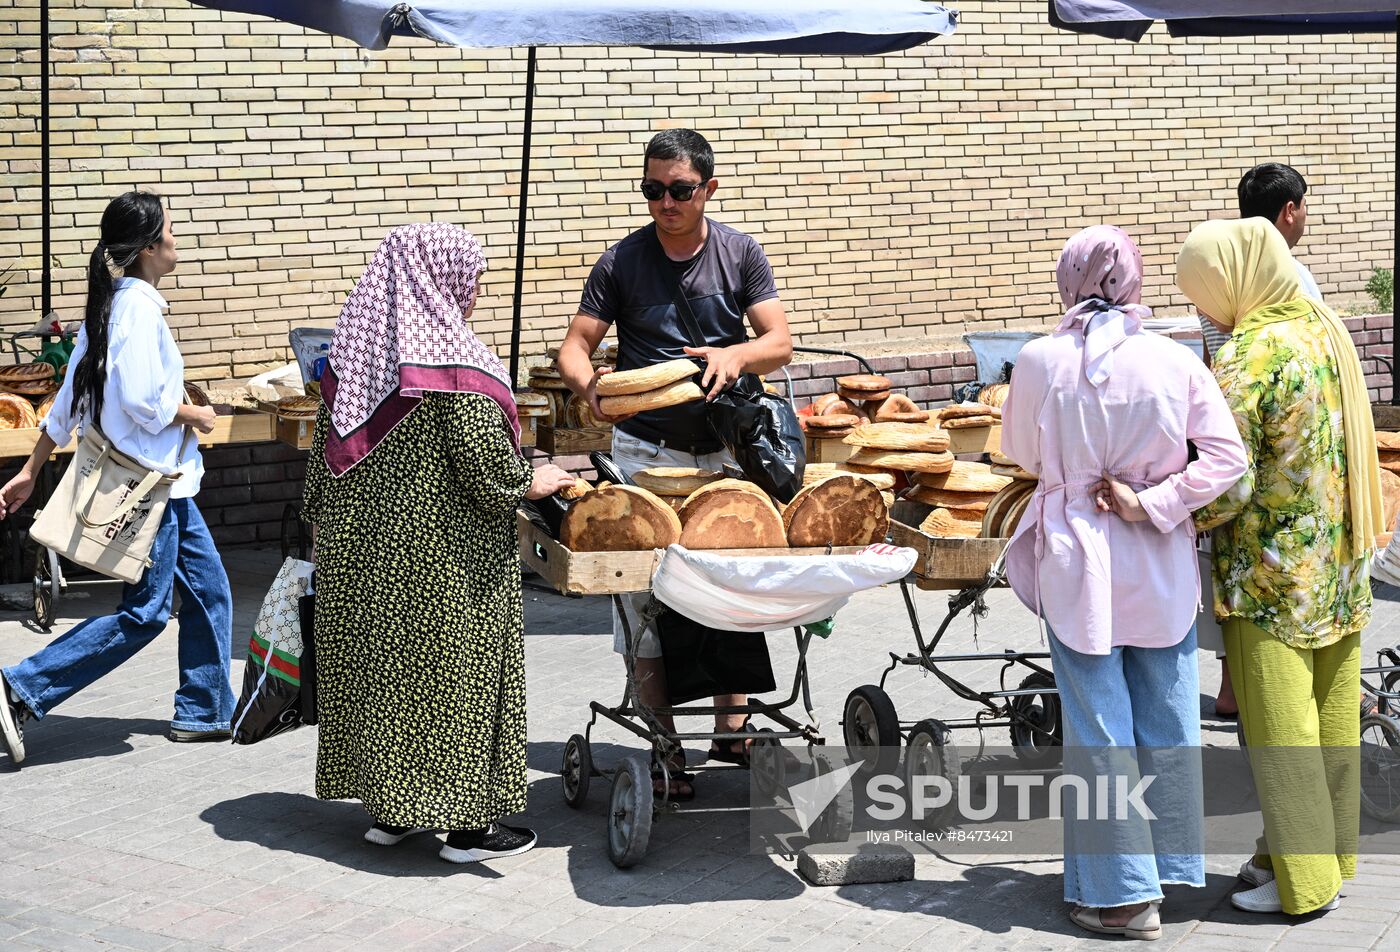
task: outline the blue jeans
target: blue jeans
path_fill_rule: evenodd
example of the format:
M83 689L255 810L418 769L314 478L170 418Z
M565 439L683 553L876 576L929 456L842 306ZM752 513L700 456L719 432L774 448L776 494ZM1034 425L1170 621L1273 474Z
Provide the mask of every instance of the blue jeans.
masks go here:
M208 529L192 498L170 499L151 549L151 564L139 582L126 585L117 613L84 621L40 651L3 672L6 681L37 719L77 692L115 669L160 635L170 619L173 589L180 592L178 660L180 673L172 727L195 731L228 730L234 705L230 676L232 604L229 582Z
M1099 909L1161 899L1163 883L1204 886L1203 811L1200 765L1199 685L1195 626L1181 642L1168 648L1114 647L1107 656L1081 654L1063 645L1052 633L1049 642L1062 712L1066 771L1080 775L1127 774L1130 790L1140 777L1154 776L1143 797L1155 821L1131 813L1125 818L1081 820L1065 805L1064 897L1069 902Z

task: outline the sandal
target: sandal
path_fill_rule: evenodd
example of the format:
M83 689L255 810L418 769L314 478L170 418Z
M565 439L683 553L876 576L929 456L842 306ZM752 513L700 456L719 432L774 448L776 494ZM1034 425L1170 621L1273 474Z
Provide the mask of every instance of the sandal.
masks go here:
M733 764L747 769L751 766L750 755L751 740L743 740L731 743L722 748L716 743L712 744L708 752L708 760L716 761ZM734 750L734 744L741 745L739 750Z
M651 777L653 784L653 793L656 798L664 798L671 801L681 803L693 801L696 795L693 785L694 775L686 772L678 765L671 765L665 775L659 767L654 765L651 771ZM669 784L666 782L669 775Z

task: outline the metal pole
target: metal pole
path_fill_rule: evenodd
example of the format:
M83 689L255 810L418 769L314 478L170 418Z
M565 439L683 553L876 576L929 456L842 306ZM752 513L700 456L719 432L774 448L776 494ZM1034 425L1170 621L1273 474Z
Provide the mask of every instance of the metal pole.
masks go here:
M527 223L527 217L533 104L536 72L536 48L532 46L528 50L526 89L521 158L521 165L514 293L509 365L512 388L518 383L519 357L522 316L522 302Z
M50 196L51 192L50 171L50 128L49 55L50 40L48 0L40 0L40 73L41 203L42 303L41 317L47 316L52 310L51 231Z
M1400 13L1397 13L1396 32L1396 76L1395 89L1396 99L1395 122L1395 160L1394 219L1393 221L1394 237L1392 281L1393 289L1395 277L1400 276ZM1397 310L1395 300L1392 296L1392 343L1391 366L1392 389L1391 404L1400 406L1400 362L1396 358L1396 344L1400 323L1395 317Z

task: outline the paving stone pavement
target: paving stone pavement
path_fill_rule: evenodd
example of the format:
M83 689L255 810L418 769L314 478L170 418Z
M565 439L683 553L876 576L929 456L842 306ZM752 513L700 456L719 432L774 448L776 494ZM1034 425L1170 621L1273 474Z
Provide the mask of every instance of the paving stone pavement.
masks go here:
M317 801L312 792L315 731L305 728L252 747L170 744L165 737L176 673L174 632L28 730L31 757L21 770L0 761L0 949L129 949L149 952L395 950L419 952L591 949L745 950L1062 950L1101 945L1066 922L1057 857L919 856L913 883L823 888L805 885L788 859L750 854L745 814L738 811L658 819L646 859L629 872L613 869L604 851L605 795L599 781L581 812L564 806L557 770L564 740L584 727L589 700L615 701L621 694L621 662L612 654L608 605L602 599L571 599L526 587L530 801L523 821L540 831L541 846L525 856L493 864L455 867L436 859L437 841L424 834L389 850L362 842L367 817L355 804ZM1162 949L1237 950L1373 949L1397 933L1400 858L1365 857L1339 911L1309 920L1243 916L1227 904L1239 856L1211 856L1206 889L1168 888ZM859 595L838 617L837 633L810 653L815 705L829 737L838 741L841 703L851 687L877 679L889 653L914 646L896 587ZM224 553L237 596L235 682L240 684L244 643L279 557L271 550L233 549ZM995 592L980 630L981 649L1037 647L1035 620L1006 592ZM903 718L956 715L960 704L932 679L904 670L893 676L891 692ZM0 613L0 663L11 664L46 642L20 613ZM115 604L114 585L74 590L60 606L58 632ZM1382 600L1367 648L1400 642L1400 605ZM716 774L698 781L705 801L742 804L746 789L737 779ZM609 763L638 744L621 730L602 728L594 733L596 758ZM1209 717L1204 722L1207 744L1234 746L1233 726ZM972 625L963 617L949 631L949 650L972 648ZM1203 708L1215 692L1219 665L1202 655ZM942 616L942 598L930 592L919 602L926 621ZM791 662L792 647L774 638L776 670ZM994 683L993 667L964 673L973 683Z

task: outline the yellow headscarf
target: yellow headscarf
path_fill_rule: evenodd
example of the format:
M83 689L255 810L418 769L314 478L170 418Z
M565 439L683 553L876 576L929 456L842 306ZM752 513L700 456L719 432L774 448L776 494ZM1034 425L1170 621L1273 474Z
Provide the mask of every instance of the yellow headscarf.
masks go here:
M1206 222L1193 230L1177 256L1177 285L1202 313L1222 325L1237 327L1248 317L1267 308L1279 316L1315 313L1325 327L1341 387L1353 554L1359 559L1374 549L1376 535L1385 531L1373 418L1364 374L1350 335L1336 314L1321 301L1305 297L1294 260L1282 235L1265 218Z

